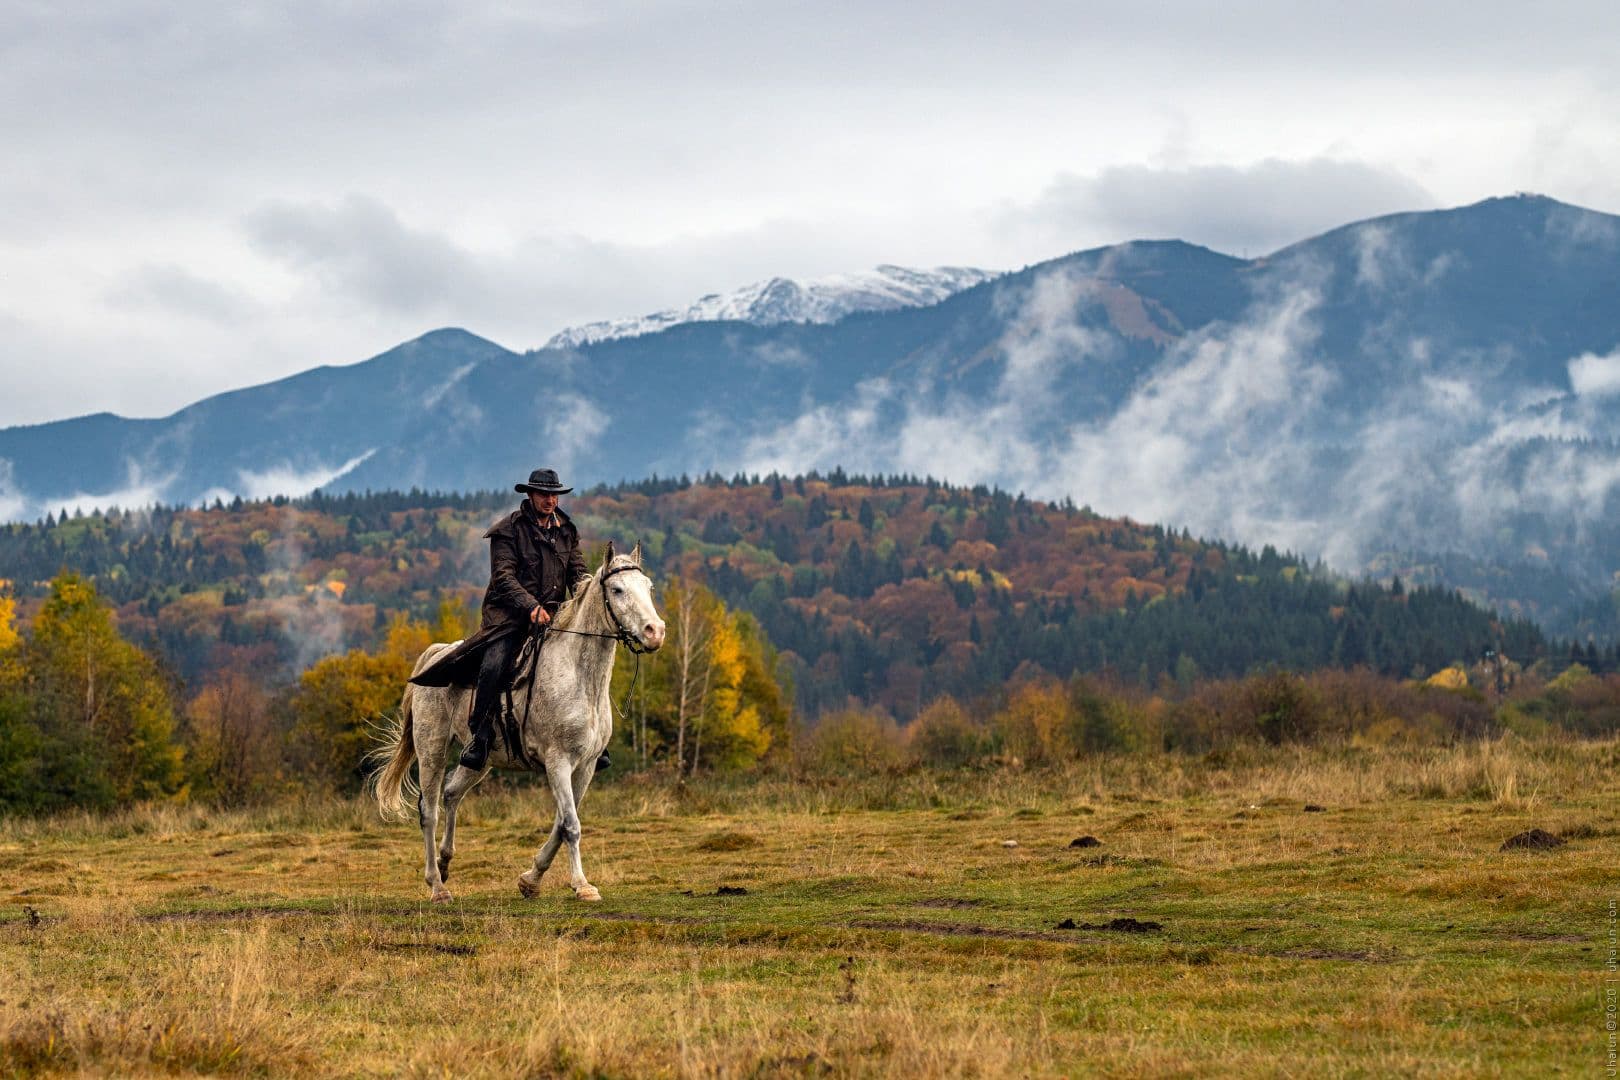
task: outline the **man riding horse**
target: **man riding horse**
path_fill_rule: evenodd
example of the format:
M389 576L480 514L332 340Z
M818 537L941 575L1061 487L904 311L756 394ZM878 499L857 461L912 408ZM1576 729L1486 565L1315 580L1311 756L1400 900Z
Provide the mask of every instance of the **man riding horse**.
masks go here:
M558 497L574 490L561 484L557 471L543 467L532 472L527 483L516 483L515 490L528 496L519 508L492 526L484 535L490 541L491 577L482 602L480 629L412 678L411 682L425 686L476 685L470 721L471 739L459 759L460 766L480 772L488 761L501 694L507 686L513 661L529 633L537 633L547 626L568 593L589 576L580 549L577 528L558 506ZM605 751L597 762L599 770L611 764Z

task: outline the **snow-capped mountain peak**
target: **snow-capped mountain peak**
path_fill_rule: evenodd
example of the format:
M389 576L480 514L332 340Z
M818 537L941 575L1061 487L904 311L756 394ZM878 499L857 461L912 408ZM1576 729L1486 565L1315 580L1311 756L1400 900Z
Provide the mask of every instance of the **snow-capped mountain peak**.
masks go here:
M560 331L547 342L545 348L572 348L612 339L639 336L689 322L740 321L766 325L796 322L831 323L855 312L886 311L931 305L965 289L1000 275L994 272L965 267L939 267L927 271L884 264L871 271L828 276L804 281L775 277L727 293L705 295L684 308L668 309L640 317L594 322Z

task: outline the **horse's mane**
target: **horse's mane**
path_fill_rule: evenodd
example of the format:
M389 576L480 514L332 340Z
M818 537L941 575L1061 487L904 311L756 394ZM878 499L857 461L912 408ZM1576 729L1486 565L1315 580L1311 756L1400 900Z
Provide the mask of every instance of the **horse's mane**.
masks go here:
M551 624L558 629L594 629L578 625L587 617L589 608L600 609L601 621L606 623L605 596L600 588L592 588L600 585L602 575L607 569L623 565L636 565L631 556L620 554L605 562L588 578L589 584L579 589L561 604ZM587 605L587 597L594 593L597 599L592 603Z

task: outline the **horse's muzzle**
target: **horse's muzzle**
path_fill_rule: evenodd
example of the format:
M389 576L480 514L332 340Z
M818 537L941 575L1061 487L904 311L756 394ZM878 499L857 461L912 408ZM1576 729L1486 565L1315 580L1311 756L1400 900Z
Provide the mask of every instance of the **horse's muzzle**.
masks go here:
M666 637L666 624L661 620L647 623L641 630L640 638L643 645L650 651L655 651L661 647Z

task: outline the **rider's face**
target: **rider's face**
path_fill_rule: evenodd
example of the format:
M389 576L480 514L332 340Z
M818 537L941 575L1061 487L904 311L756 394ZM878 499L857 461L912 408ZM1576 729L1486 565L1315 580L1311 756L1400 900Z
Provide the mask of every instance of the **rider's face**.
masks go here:
M551 493L530 492L529 498L535 509L541 517L547 517L555 511L558 503L558 495Z

